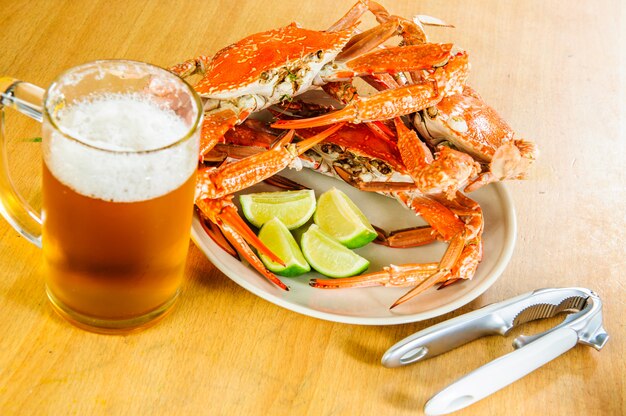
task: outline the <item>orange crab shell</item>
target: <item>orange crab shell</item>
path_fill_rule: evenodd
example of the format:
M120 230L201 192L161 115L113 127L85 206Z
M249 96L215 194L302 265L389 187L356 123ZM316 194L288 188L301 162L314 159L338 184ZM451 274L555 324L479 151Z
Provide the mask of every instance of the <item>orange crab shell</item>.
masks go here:
M442 124L447 127L447 133L443 137L448 139L453 138L453 143L457 148L481 161L487 162L491 160L497 149L505 143L512 141L514 136L513 130L495 110L482 101L474 90L466 86L463 93L445 97L437 106L437 116ZM415 125L420 132L424 129L417 116ZM434 134L438 133L435 126L430 126L429 133ZM424 113L424 123L428 122L429 115Z
M325 63L331 60L339 53L355 32L354 28L333 32L322 32L300 28L296 23L292 23L288 26L251 35L218 51L206 69L204 78L195 87L199 93L209 95L225 91L237 90L268 76L268 71L281 68L295 68L316 56Z

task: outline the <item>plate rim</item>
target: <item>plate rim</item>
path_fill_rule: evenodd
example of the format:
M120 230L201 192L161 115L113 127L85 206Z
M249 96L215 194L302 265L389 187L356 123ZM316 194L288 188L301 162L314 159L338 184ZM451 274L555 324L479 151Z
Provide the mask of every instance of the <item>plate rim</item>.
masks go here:
M504 222L506 233L511 235L504 239L505 243L501 250L500 257L491 273L471 291L453 302L447 304L434 309L418 313L385 317L363 317L343 315L321 311L290 302L267 291L260 290L236 274L219 258L214 258L200 240L199 230L204 231L195 212L191 229L191 238L195 245L200 249L210 262L231 280L253 294L269 302L286 309L303 315L327 321L347 324L371 326L396 325L417 322L443 315L459 308L469 303L481 295L497 281L504 271L512 256L517 238L517 222L516 213L511 194L503 183L497 182L486 185L493 188L501 200L504 208ZM212 244L218 245L207 236Z

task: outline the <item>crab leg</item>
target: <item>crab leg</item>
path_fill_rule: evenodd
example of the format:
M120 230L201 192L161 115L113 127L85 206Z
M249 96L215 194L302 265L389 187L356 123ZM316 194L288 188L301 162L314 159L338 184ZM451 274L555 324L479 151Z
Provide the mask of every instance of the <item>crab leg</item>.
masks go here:
M202 199L196 201L196 205L200 210L209 220L217 225L221 228L223 224L227 224L232 231L237 233L247 242L257 248L260 252L268 257L273 261L284 265L284 262L263 244L237 213L237 209L232 202L232 194L222 199Z
M451 270L460 258L465 245L464 232L456 236L450 243L439 264L438 265L437 270L404 295L395 301L390 307L390 310L401 304L411 299L442 280L445 281L450 277Z
M289 292L289 288L275 275L265 268L263 264L260 260L249 247L239 234L233 230L228 224L222 224L220 227L225 236L233 246L235 246L240 255L247 261L260 273L271 282L280 288Z
M476 269L482 258L482 243L481 238L484 224L482 210L476 202L457 191L455 199L448 202L450 209L455 211L467 218L463 230L453 237L447 250L439 264L437 271L397 300L390 308L391 309L411 299L442 280L446 281L450 279L472 279Z
M441 288L447 286L459 280L468 279L472 278L482 258L482 242L473 242L465 246L454 262L448 260L447 263L450 267L448 270L441 268L441 262L438 271L430 276L397 300L394 303L390 308L391 309L411 299L420 294L437 283L442 282ZM458 253L451 253L452 256ZM447 255L450 250L445 253Z
M430 80L422 83L403 86L395 89L382 91L377 94L364 98L357 96L342 109L320 116L302 120L281 120L273 124L272 127L284 129L316 127L346 121L357 123L380 120L385 120L412 113L435 106L440 103L444 96L462 91L468 74L469 63L467 54L460 51L451 56L445 65L428 71Z
M374 243L396 248L404 248L415 247L429 244L438 240L438 233L430 226L423 226L397 230L389 232L373 225L374 229L377 231L378 235L374 241Z
M231 229L231 227L226 224L222 224L220 228L230 243L236 247L240 255L268 280L280 288L289 292L289 288L273 273L266 269L262 262L254 253L241 237L241 236Z
M205 232L211 237L213 241L217 244L226 252L236 258L239 258L236 250L232 246L221 231L219 227L215 223L211 221L204 215L200 209L196 209L201 219L200 223Z
M402 45L419 45L427 42L427 36L423 25L445 26L450 27L453 26L441 20L430 16L420 15L414 17L412 21L398 16L390 15L386 9L378 3L373 1L369 1L368 5L371 12L375 15L378 22L383 24L389 21L395 21L398 25L400 34L403 40ZM408 73L414 84L415 83L423 82L424 79L419 72L412 70ZM406 85L406 76L400 73L397 77L399 85Z
M273 261L284 264L284 262L265 246L245 223L237 213L236 208L232 202L232 195L221 199L201 199L196 201L196 205L207 218L218 226L226 238L242 257L248 261L254 268L270 281L279 287L284 290L288 290L287 286L272 273L267 270L263 264L250 248L249 244L256 248L259 252L265 255Z
M375 16L377 21L382 24L390 21L395 20L400 28L400 33L407 44L414 44L418 42L426 42L426 36L423 25L445 26L452 27L451 25L439 19L430 16L420 15L416 16L412 21L398 16L393 16L381 5L375 1L359 0L342 18L331 26L327 31L332 32L346 29L357 24L360 17L368 10Z
M371 50L383 44L385 41L398 33L398 25L393 22L386 22L388 23L381 24L373 28L353 36L347 43L336 59L342 61L349 60L363 53Z
M342 124L337 124L316 135L291 146L286 146L295 133L292 131L286 134L275 147L268 151L256 154L236 162L231 163L219 168L205 168L199 170L196 189L196 198L201 199L209 198L214 199L234 193L266 179L284 169L301 154L342 127Z
M425 84L410 85L393 90L384 91L370 97L356 99L352 101L342 109L328 114L308 119L296 120L281 120L273 124L272 127L284 129L294 129L322 126L346 121L356 123L379 120L384 120L416 112L436 104L441 100L442 97L435 82Z
M429 70L433 71L448 64L451 59L457 59L452 53L453 45L429 43L409 46L386 48L363 54L345 62L338 62L322 71L320 77L327 83L322 87L326 92L343 103L348 104L359 97L356 88L349 82L336 82L360 76L377 90L396 90L402 86L407 87L406 83L399 84L390 73L401 74L401 71L411 71L415 73L422 70ZM440 71L436 76L448 80L449 76ZM424 78L420 74L420 80Z
M457 191L453 199L441 196L433 196L433 198L439 200L440 203L448 208L458 216L463 218L467 235L466 235L468 243L473 240L480 240L483 231L484 221L482 210L479 204L459 191Z
M449 241L461 233L465 228L465 223L450 209L441 203L435 200L431 197L414 192L399 192L395 194L400 201L414 212L425 220L441 235L444 240Z
M377 21L382 24L393 22L398 26L399 32L403 39L402 46L423 44L427 42L427 35L418 16L413 21L397 16L392 16L383 6L378 3L373 1L368 2L369 9L375 16ZM409 72L409 75L412 79L414 84L423 81L421 74L415 70ZM407 76L401 73L397 73L396 78L398 85L407 85ZM376 88L377 80L376 76L366 80ZM439 21L437 18L433 20ZM388 81L386 84L390 84Z
M345 15L325 31L330 32L337 32L354 26L358 23L359 19L368 9L368 2L362 0L358 0L352 7Z
M445 44L430 43L418 45L386 48L360 55L343 63L336 63L337 68L331 67L320 75L325 82L331 81L346 80L354 77L380 73L385 74L411 70L411 71L426 70L436 68L445 65L450 58L453 44Z
M338 279L312 279L310 283L311 287L330 289L379 286L394 287L412 286L423 283L439 269L439 263L425 263L419 264L392 265L384 267L382 271L354 277ZM441 288L460 280L471 279L482 257L482 243L476 243L467 244L450 272L451 277L441 276L436 283L442 283Z
M309 282L310 286L318 288L332 289L379 286L394 287L412 286L422 281L431 275L437 270L438 263L426 263L422 264L407 264L400 266L392 265L384 267L382 271L354 277L335 279L313 279Z
M264 180L264 182L268 184L282 189L291 190L307 190L311 189L307 187L280 175L275 175L273 176Z
M419 18L415 19L412 21L398 16L390 15L388 11L380 4L374 1L368 1L369 10L374 14L379 23L385 23L391 21L396 21L401 30L401 35L405 43L410 45L427 42L427 37Z
M451 270L452 279L462 279L466 280L471 279L474 275L478 265L482 259L482 241L478 238L477 240L466 244L462 254L455 265Z
M391 16L385 8L377 2L369 0L358 0L348 12L340 19L331 26L327 31L332 32L346 29L358 24L359 19L363 14L369 10L376 18L379 23L383 23L393 18L397 18L397 16ZM404 25L417 25L419 30L423 31L422 25L444 26L453 27L453 26L437 18L424 15L418 15L411 21L403 18ZM425 37L425 33L422 35Z
M380 25L377 27L356 35L345 45L343 51L337 56L336 60L347 60L374 48L384 48L382 44L392 36L400 34L403 38L406 45L414 45L426 42L426 36L421 23L442 26L451 26L441 20L427 16L416 16L413 21L390 15L380 4L372 1L360 0L350 9L346 15L329 28L327 32L334 32L354 27L359 23L359 18L368 10L374 14ZM401 85L407 85L406 78L392 65L392 71L400 81L396 82L391 74L385 73L364 76L363 79L379 90L396 88ZM351 83L346 81L338 82L331 81L322 86L325 91L345 104L352 100L356 95L356 90ZM412 73L417 74L415 68ZM417 78L422 80L421 75Z
M396 301L390 308L393 308L411 299L437 283L445 283L450 280L471 279L482 257L482 244L480 239L482 232L482 212L479 205L459 192L457 192L455 199L445 205L447 199L442 197L442 203L438 202L432 198L409 192L398 192L397 197L419 215L423 217L443 239L450 241L449 245L439 263L393 265L386 267L381 271L350 278L328 280L324 279L314 279L310 282L311 286L322 288L339 288L373 286L416 286ZM467 219L463 222L453 211L457 212Z

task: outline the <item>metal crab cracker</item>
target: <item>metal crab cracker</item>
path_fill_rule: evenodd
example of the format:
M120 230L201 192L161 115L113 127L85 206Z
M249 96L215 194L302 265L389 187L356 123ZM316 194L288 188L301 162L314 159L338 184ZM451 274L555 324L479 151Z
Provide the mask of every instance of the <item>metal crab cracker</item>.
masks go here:
M602 324L602 302L598 295L586 288L548 288L533 291L498 303L492 304L417 332L392 346L383 356L382 364L387 367L398 367L434 357L481 337L494 334L506 335L513 327L534 320L552 317L563 312L570 313L562 323L547 331L533 336L520 335L513 342L515 350L471 372L445 388L430 399L425 406L426 415L447 414L466 407L512 383L574 347L578 343L593 347L597 350L603 348L609 337Z

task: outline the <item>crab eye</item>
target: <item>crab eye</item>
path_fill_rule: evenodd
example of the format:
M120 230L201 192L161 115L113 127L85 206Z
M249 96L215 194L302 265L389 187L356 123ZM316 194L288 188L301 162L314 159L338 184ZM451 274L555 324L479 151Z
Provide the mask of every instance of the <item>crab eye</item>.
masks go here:
M324 52L323 54L323 50L318 50L316 54L316 55L318 59L322 59Z
M438 112L437 108L433 106L426 109L426 111L428 115L431 119L436 117L438 113Z
M269 73L266 71L265 71L260 74L260 79L264 81L267 81L269 78Z

